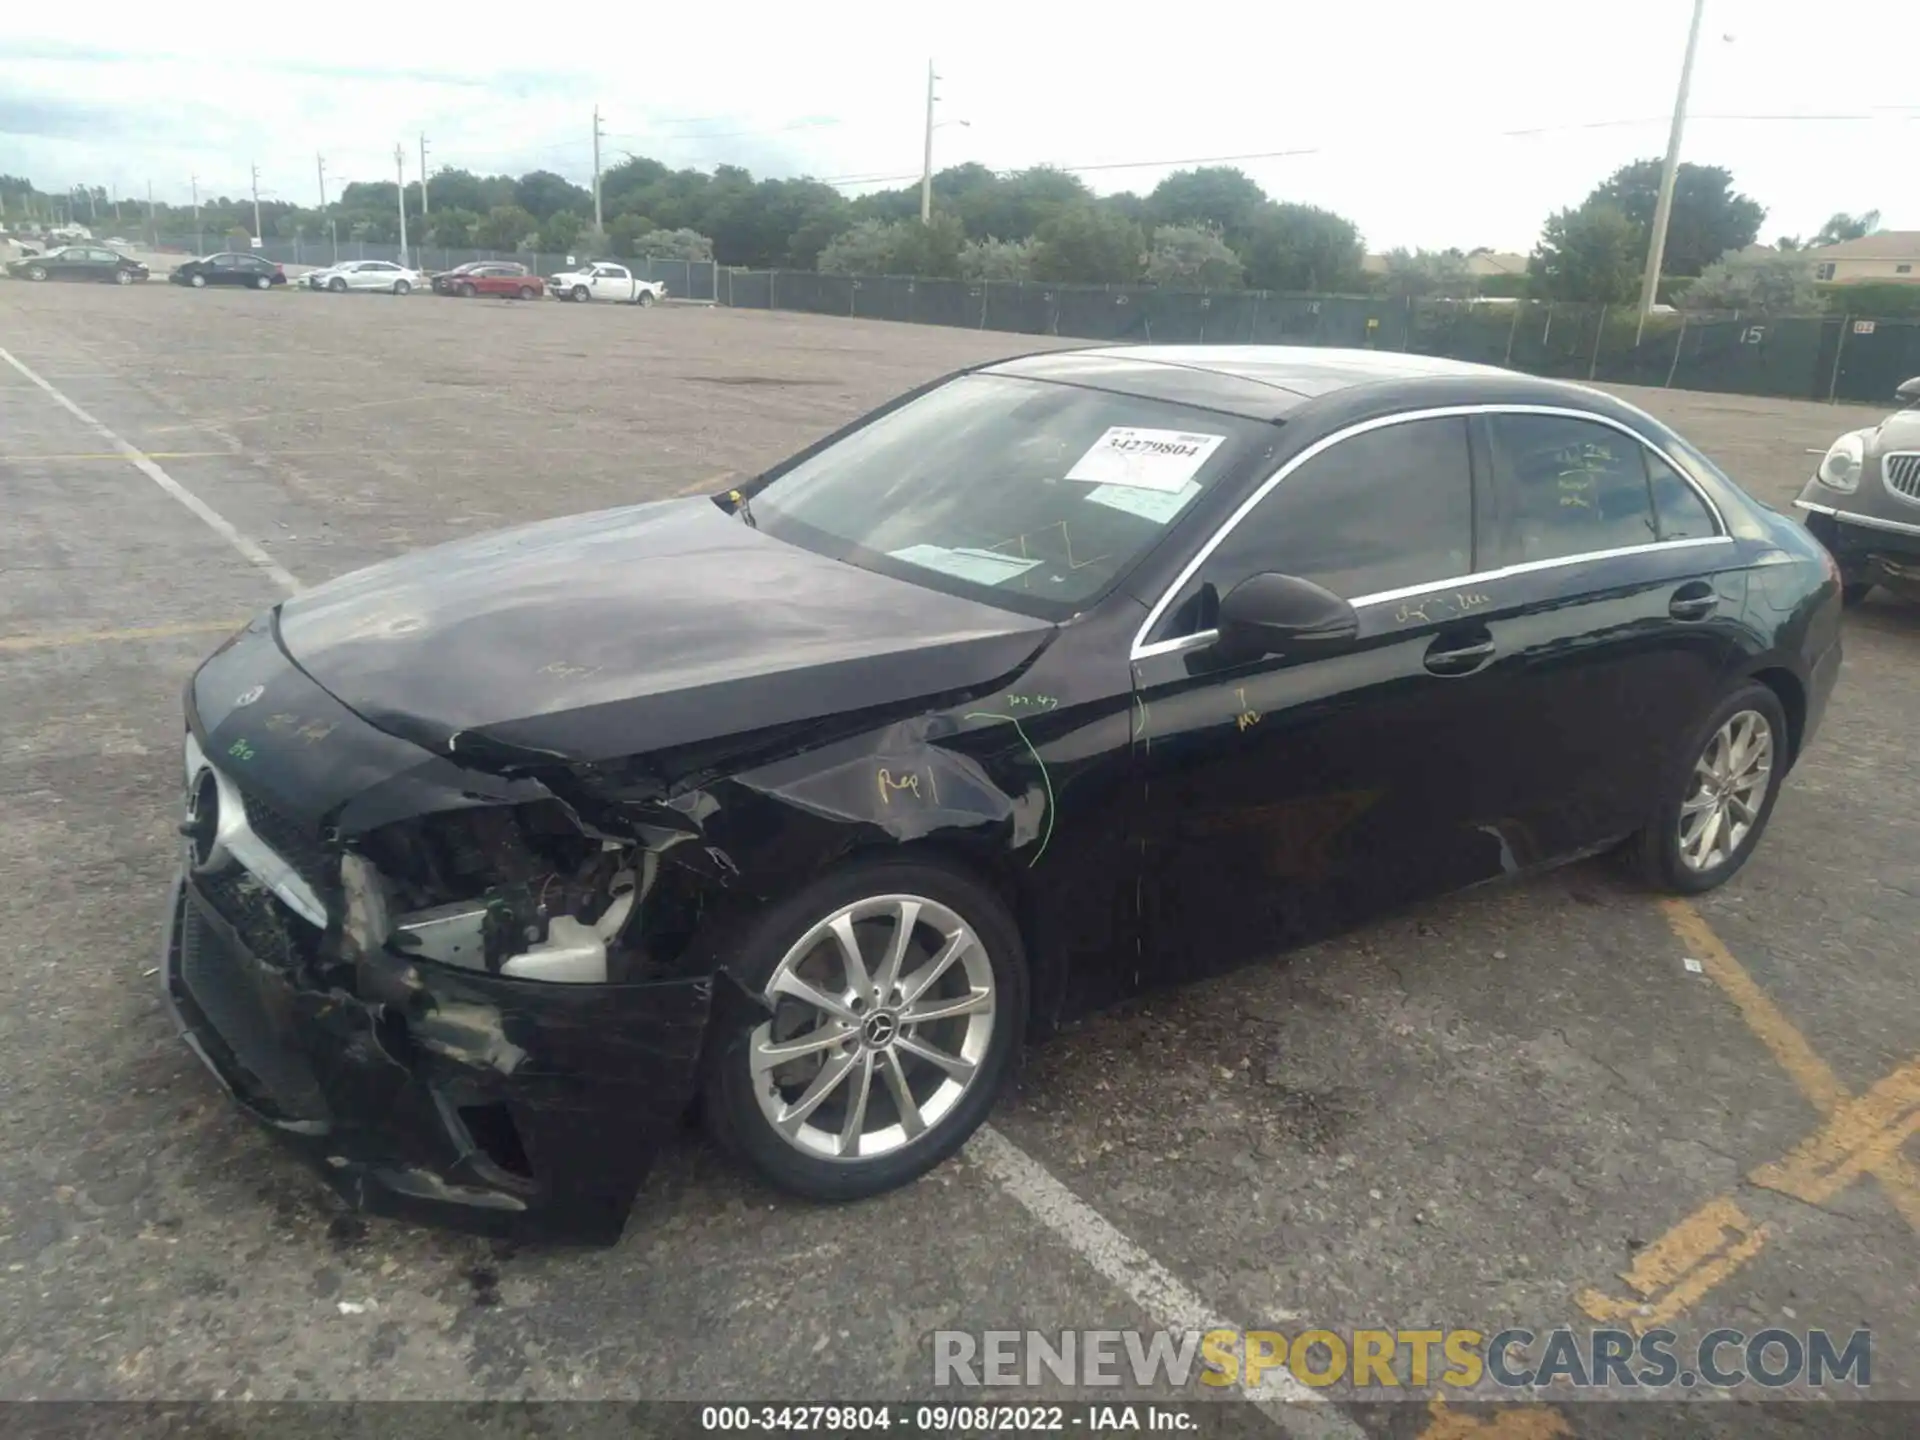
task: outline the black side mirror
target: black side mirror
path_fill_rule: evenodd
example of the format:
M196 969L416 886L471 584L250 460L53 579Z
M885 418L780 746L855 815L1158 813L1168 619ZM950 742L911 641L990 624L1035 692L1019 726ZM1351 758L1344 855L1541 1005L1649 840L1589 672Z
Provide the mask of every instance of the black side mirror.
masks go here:
M1920 406L1920 375L1904 382L1896 388L1895 397L1903 406L1910 407Z
M1216 648L1224 658L1242 662L1273 654L1288 655L1349 642L1358 635L1359 619L1352 605L1319 585L1294 576L1269 572L1252 575L1234 587L1220 602L1217 622L1218 640Z

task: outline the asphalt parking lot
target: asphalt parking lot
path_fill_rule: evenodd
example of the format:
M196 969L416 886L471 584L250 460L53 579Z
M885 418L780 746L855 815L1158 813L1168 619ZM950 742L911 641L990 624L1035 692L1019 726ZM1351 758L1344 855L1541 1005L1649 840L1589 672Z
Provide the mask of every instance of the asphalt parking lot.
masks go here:
M180 688L201 654L282 593L414 547L525 520L723 487L914 383L960 365L1049 343L1011 335L724 310L188 290L0 284L0 483L0 1307L0 1398L861 1400L927 1395L933 1330L1242 1327L1535 1328L1651 1315L1680 1329L1873 1328L1875 1395L1920 1401L1914 1231L1920 1224L1920 996L1913 970L1920 923L1920 767L1910 740L1920 704L1920 611L1880 596L1849 616L1841 687L1754 860L1732 885L1689 906L1648 897L1600 862L1429 906L1326 945L1096 1018L1040 1046L969 1156L882 1200L832 1209L771 1194L690 1134L658 1168L615 1250L524 1249L355 1216L237 1114L171 1032L152 975L178 839ZM1826 442L1873 417L1844 407L1658 391L1629 396L1678 427L1762 499L1784 508ZM1279 1419L1298 1434L1482 1434L1424 1400L1379 1410L1308 1406ZM1520 1434L1599 1433L1598 1411L1569 1403Z

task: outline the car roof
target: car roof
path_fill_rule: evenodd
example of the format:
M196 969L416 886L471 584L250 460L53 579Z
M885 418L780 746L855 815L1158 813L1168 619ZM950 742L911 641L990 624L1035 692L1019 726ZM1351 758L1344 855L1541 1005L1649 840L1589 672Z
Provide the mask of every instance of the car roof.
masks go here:
M1532 381L1549 393L1586 398L1585 392L1492 366L1400 352L1324 347L1249 345L1147 345L1098 347L1031 354L982 367L980 372L1084 385L1147 398L1196 405L1257 419L1280 419L1324 397L1361 386L1383 386L1398 382L1481 379L1506 386Z

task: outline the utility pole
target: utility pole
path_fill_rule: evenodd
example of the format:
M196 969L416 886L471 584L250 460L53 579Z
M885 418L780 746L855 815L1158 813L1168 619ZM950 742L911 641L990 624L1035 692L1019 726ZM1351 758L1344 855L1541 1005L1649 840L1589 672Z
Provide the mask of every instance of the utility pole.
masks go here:
M150 179L147 183L147 201L146 205L150 248L157 249L157 224L152 193L152 185Z
M594 227L597 236L603 233L601 166L601 141L604 135L600 113L596 104L593 113L593 179Z
M254 235L256 246L263 241L263 231L261 222L258 181L258 167L255 163L251 168L251 182L253 206L255 224Z
M328 205L326 186L326 173L324 156L316 154L319 195L319 209L324 214Z
M931 58L928 63L925 125L920 217L922 225L929 225L931 218L931 186L933 170L932 165L936 75Z
M201 237L200 212L197 190L197 175L190 177L195 235L195 248L197 253L202 243Z
M427 139L423 133L419 136L420 168L422 191L422 231L426 228L425 222L430 210L428 191L427 146Z
M1646 321L1656 301L1680 153L1689 90L1704 8L1704 0L1694 0L1691 24L1671 124L1670 133L1652 225L1647 263L1640 299L1636 346L1643 334Z
M404 147L397 143L395 149L397 185L397 196L399 212L399 235L400 257L403 265L406 261L408 248L404 199Z

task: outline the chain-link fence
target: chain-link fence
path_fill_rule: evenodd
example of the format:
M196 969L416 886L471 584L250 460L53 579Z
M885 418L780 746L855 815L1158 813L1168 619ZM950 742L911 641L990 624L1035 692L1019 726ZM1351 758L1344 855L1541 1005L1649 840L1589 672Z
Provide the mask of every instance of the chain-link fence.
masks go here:
M1661 313L1641 325L1634 308L1527 301L1293 295L1254 291L1186 292L1139 286L1082 286L1037 282L986 282L887 276L865 277L725 268L717 272L714 298L718 304L1131 343L1318 345L1396 350L1490 364L1546 376L1791 398L1886 402L1899 382L1920 373L1920 322L1856 317Z

